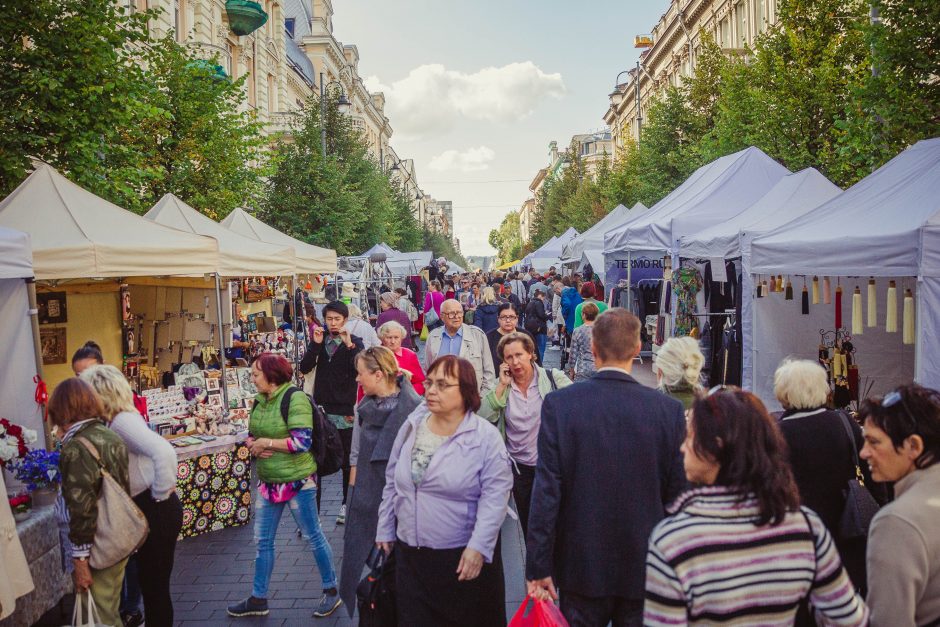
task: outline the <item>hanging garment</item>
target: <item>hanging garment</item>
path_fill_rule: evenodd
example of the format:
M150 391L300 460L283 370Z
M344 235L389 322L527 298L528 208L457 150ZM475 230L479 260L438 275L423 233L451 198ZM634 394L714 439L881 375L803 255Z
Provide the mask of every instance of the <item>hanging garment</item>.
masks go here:
M687 336L691 334L694 329L698 329L699 323L695 316L697 312L696 297L703 285L701 273L695 267L683 267L675 271L673 277L673 290L675 294L676 304L675 326L672 335L678 337Z

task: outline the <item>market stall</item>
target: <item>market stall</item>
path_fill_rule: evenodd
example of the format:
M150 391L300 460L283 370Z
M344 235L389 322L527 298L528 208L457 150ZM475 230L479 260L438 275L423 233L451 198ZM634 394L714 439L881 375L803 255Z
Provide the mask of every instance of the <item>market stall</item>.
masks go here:
M603 257L604 237L607 232L626 223L640 215L648 209L644 204L638 202L631 209L620 204L590 228L572 239L563 247L561 256L563 264L577 270L582 270L586 265L590 264L596 273L602 273L604 268Z
M319 247L296 239L277 230L256 218L241 208L236 208L224 219L219 224L240 235L262 242L287 246L293 248L296 271L300 275L323 274L335 274L337 270L337 255L335 250Z
M522 262L522 266L544 272L554 265L556 268L561 265L562 248L578 235L578 231L573 227L569 227L565 232L558 236L554 236L537 249L523 258Z
M940 356L936 350L940 336L940 137L919 142L838 196L810 212L752 241L750 266L754 281L765 275L805 278L811 286L808 307L773 294L754 300L753 382L755 392L773 406L772 375L782 359L792 356L823 360L836 386L848 388L841 394L846 399L883 393L912 379L929 387L940 388Z

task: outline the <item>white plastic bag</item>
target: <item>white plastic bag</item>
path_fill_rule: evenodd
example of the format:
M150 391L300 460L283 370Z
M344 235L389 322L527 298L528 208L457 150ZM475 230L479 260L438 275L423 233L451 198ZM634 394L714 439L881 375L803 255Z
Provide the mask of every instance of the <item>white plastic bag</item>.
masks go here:
M89 589L82 593L76 593L72 619L70 627L113 627L102 624L96 605ZM82 610L84 604L86 611Z

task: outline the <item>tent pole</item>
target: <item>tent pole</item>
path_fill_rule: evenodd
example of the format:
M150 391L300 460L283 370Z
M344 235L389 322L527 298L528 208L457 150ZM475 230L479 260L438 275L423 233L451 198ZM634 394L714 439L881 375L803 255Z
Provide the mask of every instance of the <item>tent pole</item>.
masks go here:
M27 287L29 309L28 310L32 329L34 353L34 357L37 374L42 381L44 373L43 369L42 350L40 340L40 332L38 318L38 302L36 288L35 277L24 279ZM50 427L48 422L45 418L45 405L40 406L43 416L43 428L46 450L51 450L52 440Z
M301 307L298 305L303 305L303 297L298 294L299 290L299 284L296 273L292 277L293 288L291 293L293 314L293 322L294 336L293 340L294 346L294 382L299 386L300 382L299 333L299 329L302 328L301 323L306 318L302 318Z
M630 313L635 313L633 310L632 285L632 251L628 251L627 260L627 273L628 303ZM645 323L642 320L641 325Z
M215 272L215 278L217 309L218 327L219 331L218 336L220 352L221 382L221 387L223 399L223 417L229 414L229 403L226 379L226 360L224 342L224 328L221 291L221 282L219 274Z

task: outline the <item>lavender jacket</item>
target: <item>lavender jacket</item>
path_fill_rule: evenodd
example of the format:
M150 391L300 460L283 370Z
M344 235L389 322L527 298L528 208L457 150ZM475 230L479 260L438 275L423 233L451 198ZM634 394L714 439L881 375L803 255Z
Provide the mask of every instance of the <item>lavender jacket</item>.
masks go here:
M493 425L473 412L468 412L454 434L443 443L434 455L420 485L415 487L411 471L411 455L419 422L425 420L430 412L424 403L414 410L399 430L387 465L385 486L379 511L376 542L389 542L400 540L411 546L441 549L468 547L477 551L490 563L506 512L513 481L509 458L500 433Z

